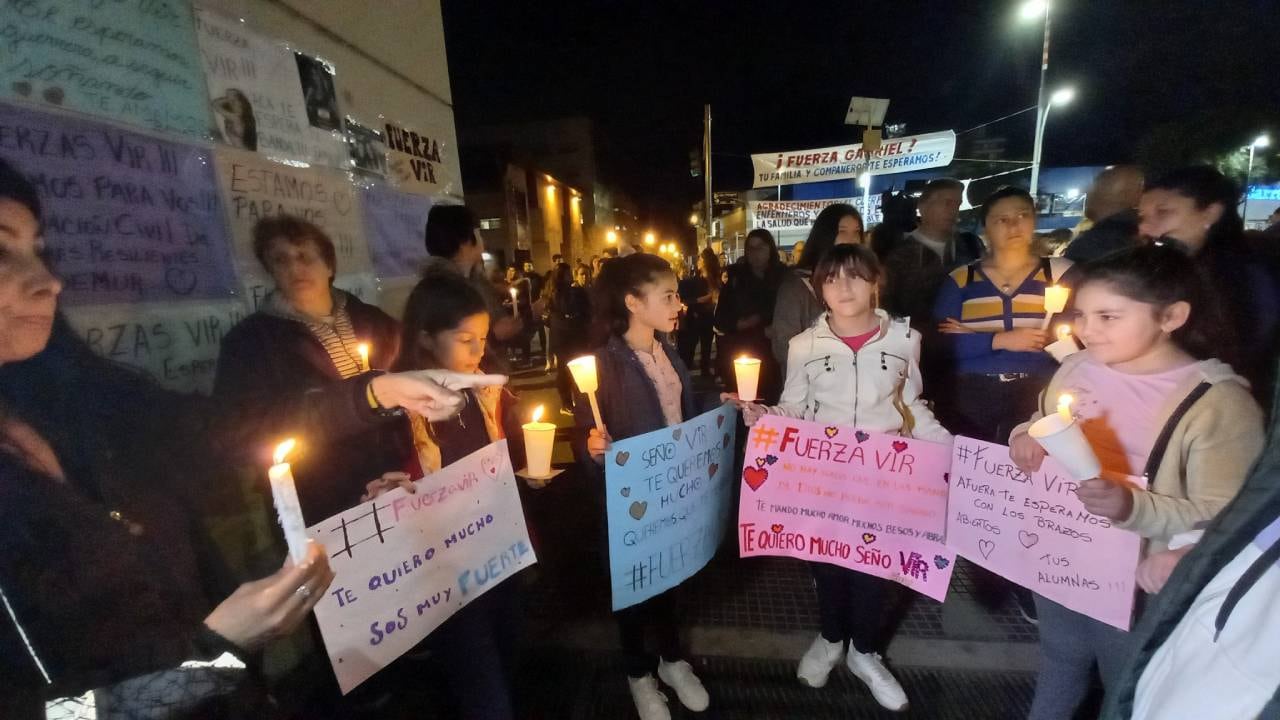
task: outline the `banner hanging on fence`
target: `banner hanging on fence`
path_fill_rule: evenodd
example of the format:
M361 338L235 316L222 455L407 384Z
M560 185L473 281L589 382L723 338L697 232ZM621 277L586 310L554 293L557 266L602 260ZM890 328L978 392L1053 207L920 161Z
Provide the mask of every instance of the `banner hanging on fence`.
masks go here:
M642 602L682 583L703 568L717 550L729 520L732 492L736 409L728 403L677 425L612 443L606 455L606 497L613 610L618 610Z
M1142 539L1135 533L1114 527L1110 520L1087 512L1074 492L1078 484L1049 457L1038 472L1026 474L1009 460L1009 447L958 436L952 450L946 544L969 560L1070 609L1124 630L1129 629L1134 598L1135 574Z
M863 198L836 198L811 200L759 201L748 201L748 227L768 229L773 232L790 231L809 232L821 211L833 204L848 204L859 210L867 227L882 221L879 195L872 195L870 199L870 214L863 206Z
M30 178L40 193L44 208L43 229L52 262L64 284L62 302L69 305L228 299L235 285L234 271L226 244L226 226L208 150L122 130L114 126L0 104L0 152Z
M738 525L739 556L783 556L833 564L897 582L938 601L944 601L956 557L943 543L946 522L948 445L768 415L749 428L744 463Z
M414 495L399 488L309 527L309 537L325 545L335 577L324 598L314 608L335 675L344 694L402 655L464 606L537 561L530 542L505 440L488 446L416 482Z
M956 140L953 130L885 140L879 149L870 153L864 152L860 144L788 152L752 154L754 188L836 180L856 179L864 173L880 175L906 172L950 165L954 156Z

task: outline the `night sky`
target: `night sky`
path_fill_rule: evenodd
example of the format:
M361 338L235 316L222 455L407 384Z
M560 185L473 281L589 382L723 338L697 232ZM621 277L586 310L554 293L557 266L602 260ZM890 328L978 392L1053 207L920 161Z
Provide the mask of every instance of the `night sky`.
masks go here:
M602 178L635 198L643 218L661 228L679 228L702 191L702 180L690 178L688 152L700 146L702 103L712 103L715 189L742 190L751 185L749 154L857 142L857 130L842 123L851 95L891 98L887 122L906 122L909 134L954 128L958 132L1035 104L1039 76L1040 22L1019 23L1019 0L850 2L491 2L487 0L443 0L445 31L458 131L484 124L585 114L597 120ZM1046 136L1045 165L1105 164L1143 159L1142 144L1161 127L1191 144L1243 145L1259 129L1280 129L1280 0L1054 0L1049 88L1074 85L1078 96L1070 107L1054 110ZM1034 112L987 128L1008 138L1008 159L1030 158Z

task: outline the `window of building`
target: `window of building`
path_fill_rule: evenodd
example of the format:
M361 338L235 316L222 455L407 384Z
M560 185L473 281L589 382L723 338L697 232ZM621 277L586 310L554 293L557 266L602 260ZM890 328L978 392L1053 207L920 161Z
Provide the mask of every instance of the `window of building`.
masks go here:
M483 230L496 230L502 228L502 218L498 217L480 219L480 228Z

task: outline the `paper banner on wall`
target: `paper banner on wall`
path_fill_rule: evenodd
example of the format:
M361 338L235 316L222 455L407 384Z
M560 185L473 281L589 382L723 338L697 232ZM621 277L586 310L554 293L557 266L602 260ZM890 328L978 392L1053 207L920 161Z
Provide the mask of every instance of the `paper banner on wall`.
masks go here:
M1086 511L1074 492L1078 484L1049 457L1039 472L1023 473L1009 459L1009 447L958 436L955 440L951 470L947 543L952 549L977 564L1070 609L1121 629L1129 629L1135 590L1135 575L1141 543L1138 534L1114 527L1110 521Z
M362 227L357 190L346 173L319 167L303 168L275 163L253 153L227 148L217 148L214 153L220 186L229 217L235 258L251 307L257 308L273 284L253 253L253 227L258 220L279 215L292 215L310 221L326 232L335 245L338 277L373 272Z
M943 544L947 511L947 475L951 447L947 445L769 415L748 429L737 530L740 556L783 556L836 565L894 581L941 602L945 599L956 555Z
M612 443L605 457L607 507L612 603L614 611L642 602L680 584L701 570L714 555L725 532L731 510L736 409L727 404L677 425Z
M193 23L190 6L185 2L112 2L105 6L101 0L26 0L5 3L0 43L0 96L47 104L116 120L127 124L203 138L207 135L209 121L199 61L192 39Z
M813 200L759 201L747 202L749 227L766 229L774 232L786 230L807 231L811 229L819 213L830 205L840 203L852 205L861 203L861 198L832 198ZM873 221L867 220L868 225Z
M382 302L382 284L371 272L340 274L334 278L333 287L346 291L367 304L380 306Z
M345 127L351 160L354 169L362 174L385 178L387 170L386 146L383 133L376 129L365 125L348 116L345 121Z
M954 155L956 141L954 131L947 131L885 140L879 150L870 153L864 152L860 144L787 152L752 154L754 188L838 180L856 179L864 173L879 175L914 171L949 165Z
M216 137L232 147L258 152L268 157L339 167L350 165L343 136L326 128L315 128L311 123L296 54L280 43L251 31L241 22L202 8L196 8L197 35ZM313 91L312 101L321 94Z
M237 299L226 301L67 307L64 312L73 329L95 353L107 359L143 370L161 386L179 392L211 392L221 341L230 329L248 314L247 307Z
M432 199L422 195L398 191L381 182L364 187L361 192L365 231L374 268L380 278L415 276L428 258L424 242L426 221L433 203Z
M506 440L488 446L416 482L416 492L412 495L399 488L309 527L309 536L326 547L336 577L314 610L334 672L344 694L405 653L464 606L535 562L508 453Z
M44 205L44 234L52 261L64 283L62 304L71 305L229 298L236 285L232 263L226 244L226 225L207 149L165 141L108 125L0 103L0 155L23 171L37 187Z
M458 159L454 148L449 146L443 129L419 129L384 120L383 133L387 151L387 178L401 190L432 196L461 195L461 187L458 171Z

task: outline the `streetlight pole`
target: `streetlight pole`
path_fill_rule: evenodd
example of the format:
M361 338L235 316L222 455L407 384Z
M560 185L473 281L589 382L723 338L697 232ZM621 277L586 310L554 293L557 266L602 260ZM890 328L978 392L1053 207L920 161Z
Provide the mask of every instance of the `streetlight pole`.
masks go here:
M1252 178L1252 169L1254 162L1256 148L1267 148L1270 144L1270 137L1264 134L1257 137L1248 147L1249 155L1244 192L1244 201L1241 216L1247 228L1248 217L1247 212L1249 200L1249 188Z
M1036 100L1036 145L1032 153L1032 198L1036 197L1036 191L1039 186L1039 161L1044 140L1044 120L1048 119L1048 105L1044 98L1044 80L1048 73L1048 19L1050 19L1050 0L1043 0L1044 18L1044 48L1041 52L1041 85ZM1032 0L1023 9L1024 14L1028 12L1029 6L1038 6L1038 0Z
M704 136L703 140L704 172L704 190L706 237L706 248L712 248L713 208L712 175L711 136L711 104L704 104Z

